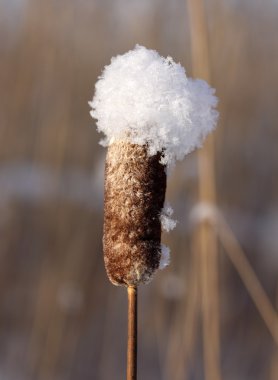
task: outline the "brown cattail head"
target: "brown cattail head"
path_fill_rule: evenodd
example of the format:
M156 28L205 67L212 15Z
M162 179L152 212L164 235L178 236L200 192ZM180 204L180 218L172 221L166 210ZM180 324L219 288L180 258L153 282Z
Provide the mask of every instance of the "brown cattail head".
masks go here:
M154 273L158 268L161 256L161 229L160 214L164 203L166 187L166 175L165 166L160 163L160 154L149 156L146 146L137 145L124 141L112 143L108 148L105 171L104 231L103 241L105 266L109 278L114 285L136 286L149 281Z

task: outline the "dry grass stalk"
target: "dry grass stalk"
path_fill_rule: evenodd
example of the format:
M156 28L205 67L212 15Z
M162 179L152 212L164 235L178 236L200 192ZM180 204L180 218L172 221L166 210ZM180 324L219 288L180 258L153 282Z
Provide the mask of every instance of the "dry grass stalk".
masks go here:
M259 312L273 338L278 346L278 315L262 286L246 257L241 247L230 228L222 217L219 221L216 226L216 227L219 238L226 252L241 278L244 284Z
M201 221L197 227L196 240L196 246L200 256L201 269L200 276L200 286L202 298L203 335L204 347L205 375L207 380L218 380L221 378L220 371L219 315L218 274L218 257L217 240L214 232L211 226L205 221ZM209 49L208 48L208 37L204 5L202 0L187 0L191 38L192 60L192 70L195 77L201 78L210 81ZM204 148L198 151L199 193L199 203L206 203L215 204L216 200L215 178L214 157L214 140L213 136L209 136Z
M127 380L137 380L137 288L129 286L127 289L128 295L128 335L127 356Z

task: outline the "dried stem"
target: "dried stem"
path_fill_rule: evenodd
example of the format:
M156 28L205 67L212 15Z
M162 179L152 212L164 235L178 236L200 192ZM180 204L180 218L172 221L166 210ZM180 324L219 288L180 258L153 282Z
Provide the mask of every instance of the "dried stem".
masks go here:
M218 253L217 238L212 227L204 220L199 223L196 233L197 235L197 250L194 254L199 254L200 264L200 285L202 309L205 379L208 380L221 380L220 359L219 315L218 263ZM203 0L187 0L187 5L189 20L191 39L192 65L192 71L194 76L210 82L210 68L208 34L204 2ZM199 150L198 155L199 189L199 202L202 203L216 204L216 198L214 144L214 137L210 135L203 150Z
M137 287L133 287L129 286L127 289L128 295L128 331L127 354L127 380L137 380Z
M260 314L273 338L276 344L278 345L278 332L277 328L278 324L278 315L270 300L259 281L254 271L246 257L241 247L230 228L223 218L220 218L216 227L219 238L232 263L236 269Z

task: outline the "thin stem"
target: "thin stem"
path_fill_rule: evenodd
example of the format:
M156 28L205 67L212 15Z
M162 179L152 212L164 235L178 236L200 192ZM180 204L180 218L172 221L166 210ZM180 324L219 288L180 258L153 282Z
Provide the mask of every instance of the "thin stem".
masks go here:
M211 226L204 220L199 223L196 233L197 244L197 252L194 254L199 254L200 266L200 284L202 315L204 356L205 380L221 380L220 355L219 307L219 294L218 277L219 273L218 262L218 247L216 234ZM187 4L191 42L192 72L194 77L201 78L209 82L211 77L209 50L209 39L204 0L187 0ZM215 176L215 158L214 137L209 135L205 147L198 152L199 195L199 202L215 205L217 201L217 196Z
M232 263L236 269L260 314L273 338L276 344L278 345L278 332L277 328L278 324L278 315L270 300L258 279L244 252L229 226L222 217L217 223L216 228L220 241L222 244Z
M137 288L129 286L127 289L128 295L128 332L127 353L127 380L137 380Z

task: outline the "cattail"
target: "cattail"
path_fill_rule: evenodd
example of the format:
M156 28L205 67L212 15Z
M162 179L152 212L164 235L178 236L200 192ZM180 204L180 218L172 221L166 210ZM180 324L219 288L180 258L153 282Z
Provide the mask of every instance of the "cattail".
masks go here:
M118 285L136 286L140 283L148 282L154 272L158 269L161 255L161 226L160 215L164 202L166 186L166 178L165 165L160 163L160 154L149 156L146 146L133 144L126 142L114 142L108 149L105 172L105 189L104 232L104 257L107 273L112 283Z
M132 314L135 319L129 318L129 342L128 358L132 358L132 363L128 368L128 379L136 379L136 365L134 364L136 335L134 329L136 318L136 288L139 284L149 282L156 270L165 266L169 261L169 249L161 244L161 226L168 231L176 224L169 217L172 209L164 206L167 172L173 167L176 160L180 160L195 148L201 145L206 135L214 129L218 115L215 109L217 102L214 91L206 82L187 78L183 67L171 58L163 58L156 52L137 45L134 50L112 59L111 64L105 68L97 83L94 99L90 104L92 108L91 115L97 120L98 130L106 135L101 143L108 148L105 171L104 237L103 241L105 266L109 278L114 285L124 285L128 287Z

